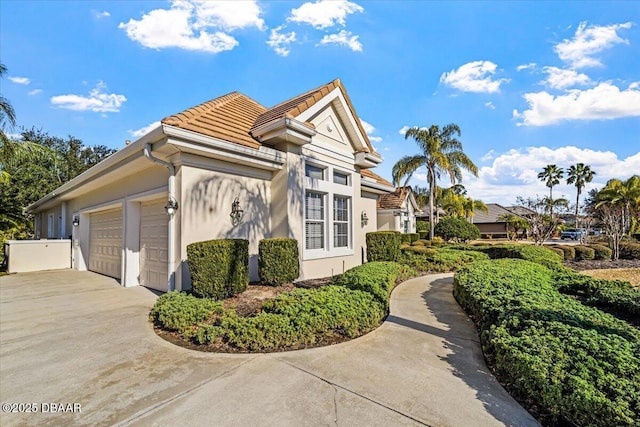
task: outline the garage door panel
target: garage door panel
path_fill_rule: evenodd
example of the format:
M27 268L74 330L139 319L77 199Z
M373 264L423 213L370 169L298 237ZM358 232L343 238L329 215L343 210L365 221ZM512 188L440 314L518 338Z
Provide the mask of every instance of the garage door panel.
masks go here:
M144 286L163 291L168 291L168 280L167 276L168 268L168 218L164 206L166 199L141 204L140 247L140 284Z
M122 253L123 231L122 209L115 209L91 214L90 219L90 239L89 270L120 279L121 277Z

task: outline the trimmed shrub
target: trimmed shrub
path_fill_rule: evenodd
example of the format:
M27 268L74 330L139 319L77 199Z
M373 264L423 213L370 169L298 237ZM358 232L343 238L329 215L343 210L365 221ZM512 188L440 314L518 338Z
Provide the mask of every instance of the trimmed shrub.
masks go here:
M190 330L194 328L197 323L207 320L213 314L222 314L223 310L222 303L207 299L200 298L181 292L173 292L164 293L156 301L149 315L150 319L158 326L170 331L177 331L188 336Z
M415 246L410 246L402 248L402 251L406 253L407 252L415 253L420 254L425 254L434 255L436 252L436 250L432 248L426 247L423 245L413 245Z
M556 246L545 246L549 249L556 253L564 260L565 252L560 248Z
M489 258L486 254L476 251L469 251L444 248L427 248L415 247L404 248L402 252L402 256L399 262L421 272L444 272L453 271L462 266L474 261L481 260L485 260Z
M424 238L428 238L428 234L430 229L430 222L427 220L422 220L418 219L417 221L416 219L416 229L419 233L421 232L426 233L426 237L420 237Z
M564 260L571 261L575 260L576 258L576 252L573 246L567 245L556 245L558 246L554 246L554 247L563 251L564 253Z
M436 224L434 231L436 235L441 237L445 240L458 239L458 240L467 241L477 239L480 237L480 232L477 226L468 222L464 219L451 217L446 217Z
M411 235L407 233L403 233L400 235L401 239L401 243L411 244Z
M410 233L409 232L410 238L411 243L412 243L419 240L420 238L420 237L419 233Z
M425 240L429 238L429 231L420 231L418 232L420 239L425 239Z
M443 238L438 236L434 236L433 239L430 240L432 246L439 246L437 247L444 245L445 242Z
M596 260L610 260L612 257L612 251L608 246L594 244L589 246L594 249L594 255Z
M399 232L393 231L381 231L379 232L371 232L366 234L367 255L367 259L369 262L382 261L396 261L400 255L401 237L402 236Z
M260 280L264 283L274 285L279 285L292 282L299 277L300 273L299 263L298 244L297 240L288 238L270 238L259 241L259 257L258 259Z
M219 300L235 295L246 290L249 282L248 261L248 240L238 239L221 239L193 243L187 246L187 256L192 282L193 293L197 296Z
M372 294L379 303L386 309L388 308L389 298L391 292L395 286L396 280L404 270L400 264L392 262L371 262L352 268L343 274L337 279L336 284L342 286L355 290L361 290Z
M631 260L636 259L640 259L640 243L630 243L624 242L626 243L620 243L620 252L619 259L627 259Z
M424 247L425 245L424 240L417 240L413 242L412 241L411 246L420 246Z
M640 332L628 324L596 309L584 306L572 297L561 295L553 284L554 272L542 266L525 260L504 260L474 263L459 270L454 277L454 296L478 326L484 352L489 364L523 401L542 409L552 417L550 424L558 423L576 425L611 426L630 426L640 424Z
M576 259L577 261L584 260L591 260L595 258L595 250L592 248L587 246L579 245L575 245L574 247L576 255Z
M510 245L500 245L490 246L480 249L483 252L488 254L491 259L512 258L528 260L554 269L562 266L562 261L561 257L549 248L540 246L527 245L523 244L521 245L514 244Z

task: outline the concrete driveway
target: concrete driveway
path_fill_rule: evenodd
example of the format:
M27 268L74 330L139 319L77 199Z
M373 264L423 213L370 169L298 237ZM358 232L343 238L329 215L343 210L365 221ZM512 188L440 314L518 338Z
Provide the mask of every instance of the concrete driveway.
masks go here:
M330 347L277 354L231 355L201 353L174 346L157 337L146 317L157 296L144 288L123 289L114 280L92 273L68 270L0 276L0 377L1 425L183 425L288 426L353 425L372 426L421 425L446 426L537 425L536 421L504 391L486 369L474 327L451 297L451 275L436 275L406 281L392 294L391 315L381 327L362 338Z

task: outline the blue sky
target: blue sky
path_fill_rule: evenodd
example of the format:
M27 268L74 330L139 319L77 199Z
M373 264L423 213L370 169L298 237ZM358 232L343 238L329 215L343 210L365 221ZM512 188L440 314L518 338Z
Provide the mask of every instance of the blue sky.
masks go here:
M513 2L323 1L315 2L193 1L95 2L87 1L1 1L0 6L0 59L8 68L8 77L1 81L2 94L13 103L20 126L41 128L55 136L75 135L89 145L101 144L121 149L126 139L135 140L147 127L166 116L237 89L267 107L340 77L374 145L386 160L375 172L390 179L392 165L403 155L417 153L417 146L400 133L406 126L456 123L461 127L464 150L480 168L479 178L467 177L462 181L471 196L491 203L514 204L516 196L546 195L548 190L535 176L549 162L565 168L580 161L591 165L597 174L589 188L600 187L611 177L625 178L640 171L640 3L631 1ZM574 199L574 188L561 184L553 193ZM410 183L424 186L425 174L420 170Z

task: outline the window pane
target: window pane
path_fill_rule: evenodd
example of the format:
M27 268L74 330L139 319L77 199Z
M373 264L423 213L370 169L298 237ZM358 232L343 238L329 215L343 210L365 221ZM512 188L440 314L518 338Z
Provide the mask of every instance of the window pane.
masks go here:
M306 176L311 178L323 180L324 178L324 171L322 168L308 164L306 164L305 167L305 174Z
M333 247L349 247L350 243L350 238L349 234L350 226L350 198L343 196L334 196L333 214Z
M334 247L348 247L348 223L334 223Z
M324 232L325 228L324 215L324 195L313 192L306 192L305 197L305 249L323 249L325 240Z
M333 182L337 184L346 185L348 185L348 175L337 172L333 172Z
M307 222L305 225L305 233L306 249L322 249L324 246L324 224L320 222Z
M323 195L318 193L308 192L306 194L306 201L305 218L308 219L319 220L323 220L324 216Z

